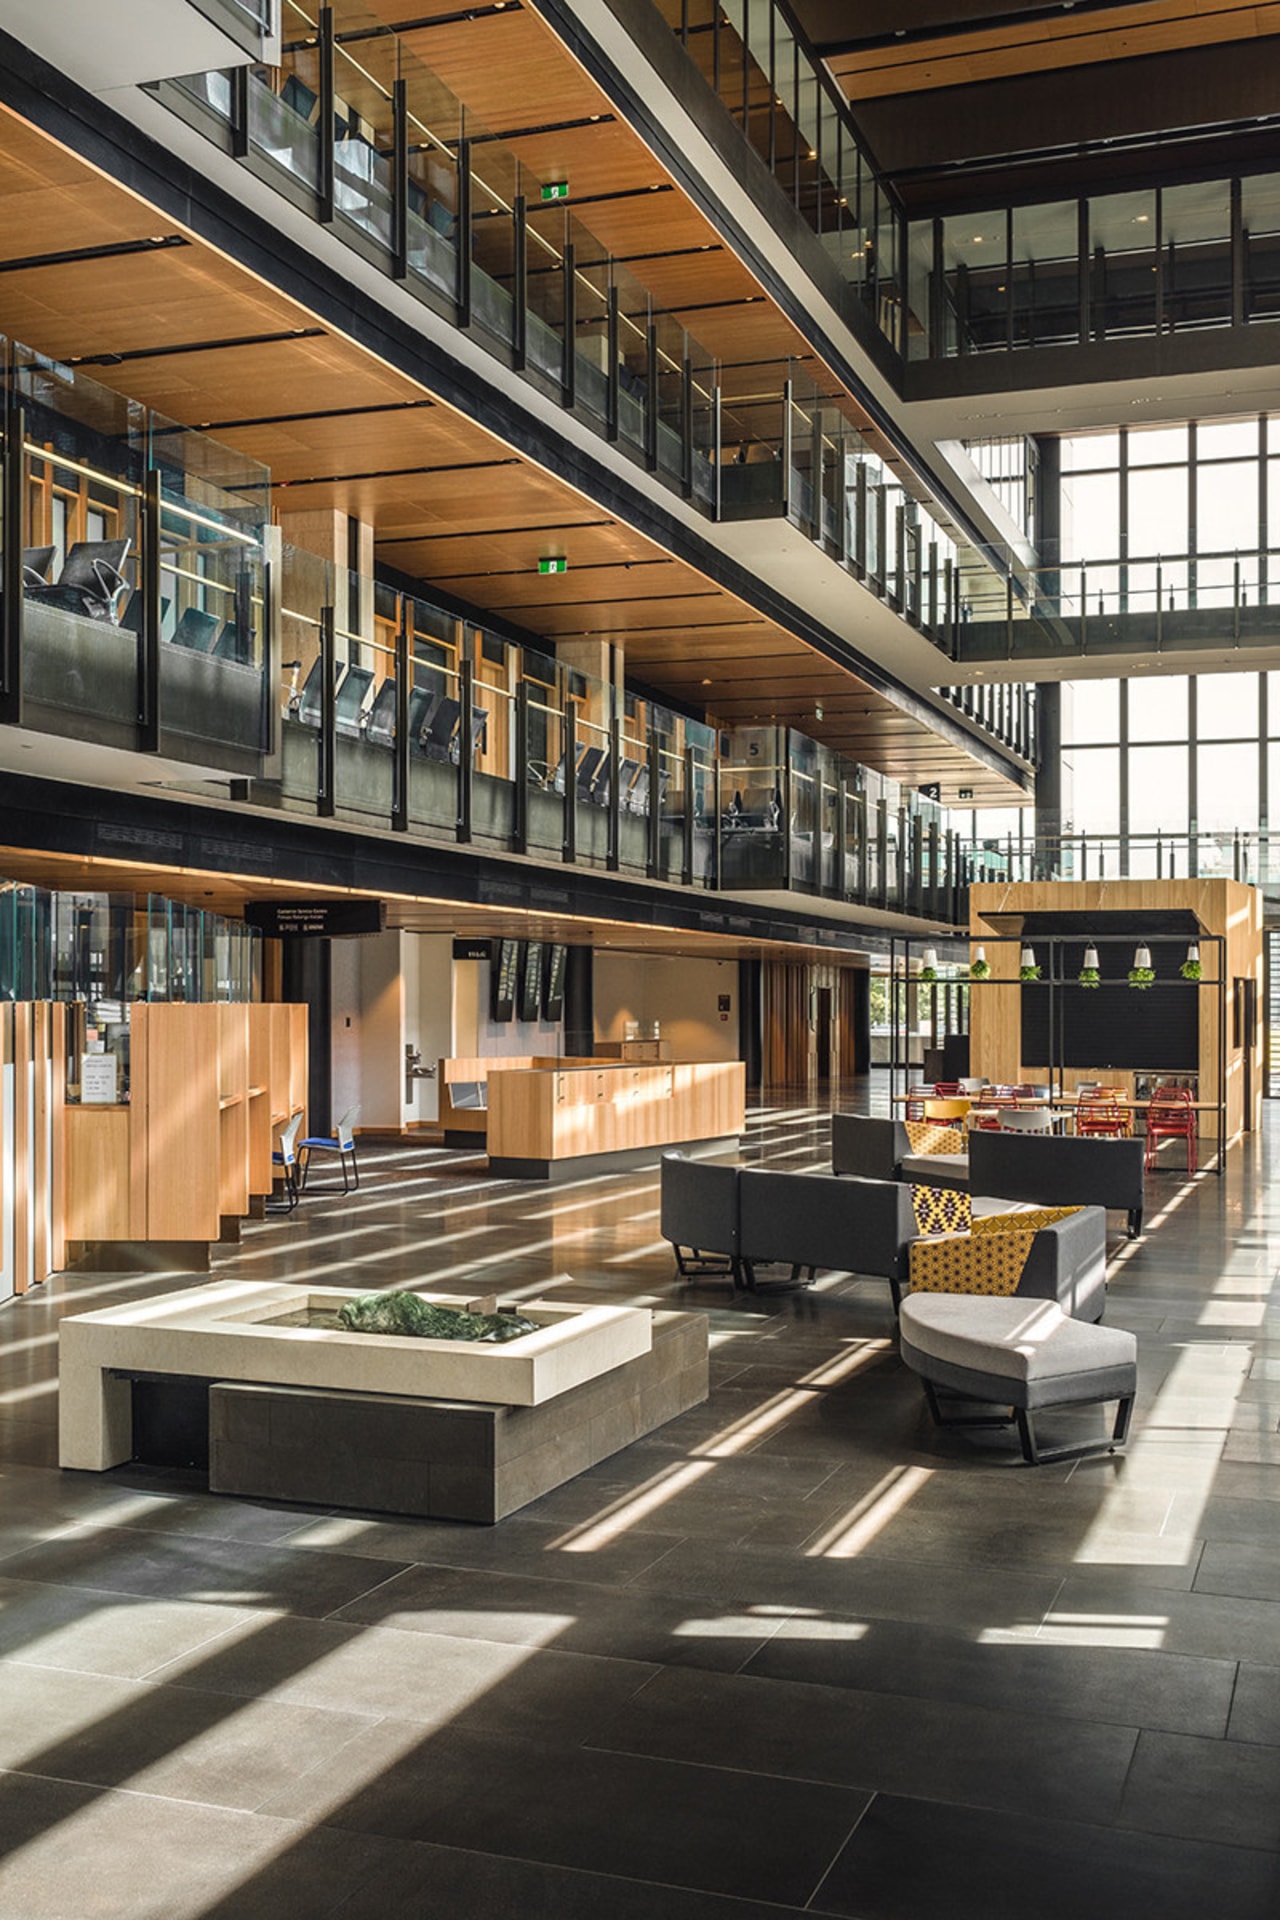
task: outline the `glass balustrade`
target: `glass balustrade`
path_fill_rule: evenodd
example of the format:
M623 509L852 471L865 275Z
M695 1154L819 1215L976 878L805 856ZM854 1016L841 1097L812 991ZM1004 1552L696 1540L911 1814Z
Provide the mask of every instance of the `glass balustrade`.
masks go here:
M143 746L181 760L216 760L231 771L253 773L267 748L265 582L269 479L262 465L115 392L84 374L13 343L0 343L5 360L5 541L12 553L13 625L10 671L25 714L49 728L108 745Z
M1275 317L1280 276L1280 175L1265 172L1013 207L1003 206L911 222L907 231L909 298L907 352L910 359L945 359L973 354L1083 345L1226 328Z
M922 802L894 787L880 840L862 802L875 778L794 731L726 732L607 682L446 609L287 544L268 525L267 473L211 437L183 429L74 370L10 346L3 463L3 552L13 692L20 693L19 725L189 763L194 791L218 770L256 804L703 888L784 887L884 903L918 897L931 878L909 826ZM153 970L165 997L209 997L211 979L239 977L235 966L181 919L171 921ZM646 323L648 367L673 380L679 341ZM19 918L10 917L8 969L17 978L25 967ZM673 399L656 425L676 458ZM692 384L680 362L678 403L687 420ZM894 579L912 606L901 558ZM823 454L824 487L839 469Z

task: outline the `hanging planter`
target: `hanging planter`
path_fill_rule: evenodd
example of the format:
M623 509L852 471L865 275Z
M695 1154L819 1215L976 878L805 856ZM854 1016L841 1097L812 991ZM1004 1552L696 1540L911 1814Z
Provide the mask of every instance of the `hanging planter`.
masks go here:
M1151 962L1150 949L1144 945L1136 949L1133 964L1128 973L1128 983L1131 988L1142 990L1149 989L1155 982L1155 972Z
M920 983L927 984L936 982L938 978L936 949L930 947L924 949L922 955L922 962L918 977Z
M1025 945L1021 950L1019 974L1019 980L1024 983L1040 981L1041 971L1035 960L1034 948Z
M975 952L970 965L970 978L975 981L982 981L988 979L991 974L991 968L985 956L985 949L979 945Z
M1078 984L1085 988L1096 989L1100 984L1100 971L1098 954L1096 946L1089 945L1084 952L1082 965L1078 975Z
M1180 974L1183 979L1193 983L1199 982L1203 976L1198 943L1193 943L1188 946L1186 958L1180 968Z

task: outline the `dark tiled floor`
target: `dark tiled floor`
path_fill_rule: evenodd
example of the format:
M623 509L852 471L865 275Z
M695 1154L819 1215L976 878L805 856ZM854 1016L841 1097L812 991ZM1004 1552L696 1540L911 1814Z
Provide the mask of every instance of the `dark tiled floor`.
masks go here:
M213 1499L189 1476L135 1468L95 1478L56 1471L56 1324L62 1313L170 1289L178 1280L79 1275L0 1310L0 1920L598 1920L753 1920L804 1913L876 1920L1110 1917L1276 1920L1280 1901L1280 1298L1275 1287L1280 1225L1266 1133L1236 1156L1226 1180L1155 1178L1143 1243L1115 1242L1109 1319L1139 1333L1142 1392L1128 1456L1028 1471L1002 1434L936 1434L898 1360L884 1287L831 1276L810 1293L735 1299L714 1286L679 1295L657 1227L657 1176L603 1177L548 1190L486 1180L477 1162L426 1148L370 1154L359 1199L310 1195L298 1215L261 1224L217 1256L219 1274L393 1283L482 1279L512 1296L678 1303L709 1315L712 1400L493 1530ZM797 1168L824 1163L826 1116L781 1102L753 1118L748 1155Z

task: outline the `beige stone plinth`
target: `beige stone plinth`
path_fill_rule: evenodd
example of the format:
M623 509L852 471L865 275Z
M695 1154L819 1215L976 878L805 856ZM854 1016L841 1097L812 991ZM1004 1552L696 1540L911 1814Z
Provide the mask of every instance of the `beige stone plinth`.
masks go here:
M539 1324L537 1331L501 1346L262 1324L309 1306L334 1309L366 1289L224 1281L63 1319L60 1330L60 1461L64 1467L101 1471L132 1458L132 1389L128 1374L145 1373L516 1406L538 1406L651 1350L651 1315L649 1309L520 1302L518 1311ZM462 1306L473 1296L414 1289L441 1305Z

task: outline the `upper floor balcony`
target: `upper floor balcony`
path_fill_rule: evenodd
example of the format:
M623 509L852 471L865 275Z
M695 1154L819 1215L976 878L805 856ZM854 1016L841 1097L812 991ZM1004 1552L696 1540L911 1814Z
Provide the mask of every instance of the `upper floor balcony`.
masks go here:
M57 738L150 757L160 786L434 842L606 870L697 891L782 892L958 923L965 877L952 824L937 802L784 726L729 729L588 675L421 592L349 571L286 542L271 523L267 471L204 434L184 429L60 364L10 345L4 409L0 722Z
M585 223L591 196L571 197L572 182L541 178L518 150L493 133L421 63L397 33L327 9L315 20L288 0L279 64L192 75L160 90L164 102L447 322L456 325L539 394L557 403L708 522L786 517L913 630L948 655L958 614L956 544L926 486L888 463L861 432L859 407L848 395L820 389L811 370L784 358L720 358L662 306L633 269L602 246ZM913 689L933 685L929 649L917 647L902 675ZM999 570L977 547L965 551L968 570L989 566L996 592ZM1025 751L1011 736L997 744Z

